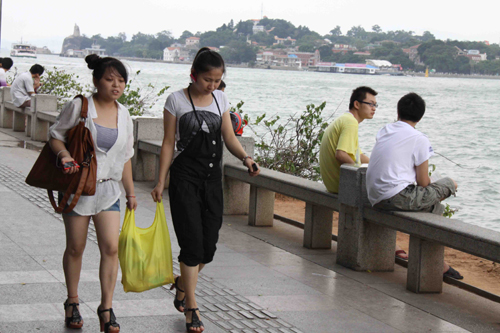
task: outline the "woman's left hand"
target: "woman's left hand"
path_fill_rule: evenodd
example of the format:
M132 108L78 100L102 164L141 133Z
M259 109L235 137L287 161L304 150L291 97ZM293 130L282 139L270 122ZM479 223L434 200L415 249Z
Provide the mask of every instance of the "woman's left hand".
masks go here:
M127 197L127 201L126 205L129 210L134 210L136 209L138 205L137 201L135 197Z
M248 169L249 175L253 177L253 176L257 176L260 172L260 168L256 162L251 158L246 158L245 163L245 165ZM254 163L258 170L254 171L253 168Z

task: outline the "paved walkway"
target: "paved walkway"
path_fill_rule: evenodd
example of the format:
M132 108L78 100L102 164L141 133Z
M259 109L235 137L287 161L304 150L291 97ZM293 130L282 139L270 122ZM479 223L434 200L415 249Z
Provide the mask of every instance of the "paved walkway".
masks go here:
M417 295L405 290L406 270L398 266L393 273L355 272L335 264L335 242L332 250L309 250L302 247L302 230L276 221L274 228L256 228L247 226L245 216L225 216L215 261L203 270L197 294L207 332L231 332L282 333L365 332L493 332L500 330L500 305L446 284L442 295ZM0 332L66 332L63 323L63 303L66 296L61 260L64 249L64 230L60 215L54 214L44 191L27 186L23 180L38 155L36 151L23 148L28 145L12 137L20 135L3 129L0 138ZM159 288L142 293L125 293L118 280L113 306L123 332L184 332L184 318L172 306L173 294L166 288ZM85 254L79 293L85 332L98 332L98 320L95 311L100 301L100 289L98 279L99 254L94 231L91 225ZM138 227L145 227L152 223L156 207L149 194L153 184L136 182L136 194L140 205L136 213ZM168 223L171 233L174 258L179 252L169 215Z

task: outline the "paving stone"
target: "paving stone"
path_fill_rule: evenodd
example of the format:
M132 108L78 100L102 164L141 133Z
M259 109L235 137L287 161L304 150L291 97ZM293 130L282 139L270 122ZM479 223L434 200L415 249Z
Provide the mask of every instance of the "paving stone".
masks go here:
M233 303L237 303L240 301L233 296L225 296L224 298L228 301Z
M256 329L258 327L251 322L252 321L245 320L240 321L246 326L252 329Z
M237 303L238 306L247 311L253 311L253 309L251 307L244 303Z
M268 320L267 322L269 325L269 326L275 327L273 328L278 328L281 326L272 320Z
M255 320L253 321L252 322L261 328L266 328L268 327L267 322L268 321Z
M213 312L217 312L220 310L213 305L211 304L206 303L208 304L204 304L204 307Z
M268 311L264 310L261 310L262 313L269 317L273 319L275 319L278 317L276 316L272 313Z
M303 332L295 328L291 328L291 332L292 331L295 333L303 333Z
M238 296L240 295L236 296L234 296L242 302L245 303L249 303L249 300L242 296Z
M232 318L228 316L223 312L217 312L216 314L222 319L226 321L231 320Z
M216 317L216 316L209 312L206 312L202 315L207 318L213 322L219 321L220 319Z
M256 310L252 310L252 311L249 312L258 318L261 319L267 319L268 317L260 312Z
M238 294L231 289L227 289L221 288L223 291L230 295L235 296Z
M243 316L248 319L254 319L255 317L253 315L246 311L239 311L239 313Z
M226 303L226 306L232 310L236 311L240 311L240 308L239 307L232 303Z
M234 318L235 319L240 320L243 318L236 312L230 311L226 313L229 313L227 314Z
M223 328L227 330L231 330L232 328L232 326L231 326L225 322L223 321L217 321L216 324Z
M257 310L263 310L261 309L263 308L258 305L253 303L249 303L250 306Z
M226 312L230 310L223 304L214 304L216 307L223 311L227 311Z
M246 327L242 325L239 321L232 320L228 322L230 323L235 327L239 329L243 329Z

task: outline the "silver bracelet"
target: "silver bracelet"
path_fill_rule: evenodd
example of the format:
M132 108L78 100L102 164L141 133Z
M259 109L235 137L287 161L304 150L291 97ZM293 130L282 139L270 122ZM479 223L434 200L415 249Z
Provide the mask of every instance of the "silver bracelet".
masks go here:
M69 153L69 151L67 150L62 150L57 153L56 162L56 167L60 167L60 162L59 164L60 159L59 161L59 156L61 152L65 151Z
M247 161L245 160L249 158L252 159L248 154L247 156L245 156L242 160L244 166L246 166L245 162Z

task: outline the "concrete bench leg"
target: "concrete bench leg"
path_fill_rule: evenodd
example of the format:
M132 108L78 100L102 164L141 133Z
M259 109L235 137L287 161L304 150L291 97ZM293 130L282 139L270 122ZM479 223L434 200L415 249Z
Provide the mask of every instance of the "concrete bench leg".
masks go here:
M318 206L308 203L306 203L305 221L304 232L303 246L312 249L330 249L332 241L332 232L333 210L324 207Z
M37 119L36 117L32 117L31 136L32 140L39 141L46 141L48 140L49 132L49 122Z
M224 215L245 215L249 213L250 195L250 185L232 178L226 177L224 179Z
M362 271L370 270L373 271L393 271L395 259L396 230L383 227L376 224L365 221L357 207L348 206L341 203L339 215L339 225L337 249L337 263L355 270Z
M261 188L254 186L250 186L250 192L249 215L249 225L254 226L273 226L274 207L275 193L271 191Z
M26 136L31 137L32 125L32 115L28 114L26 115L25 124L25 132Z
M13 119L13 130L16 131L21 132L25 131L26 126L26 117L25 115L18 112L14 112Z
M407 289L416 293L442 293L444 249L443 245L427 241L414 236L410 236L409 256L407 276Z
M13 112L14 111L6 109L2 104L0 111L0 127L5 128L12 128L13 126Z

